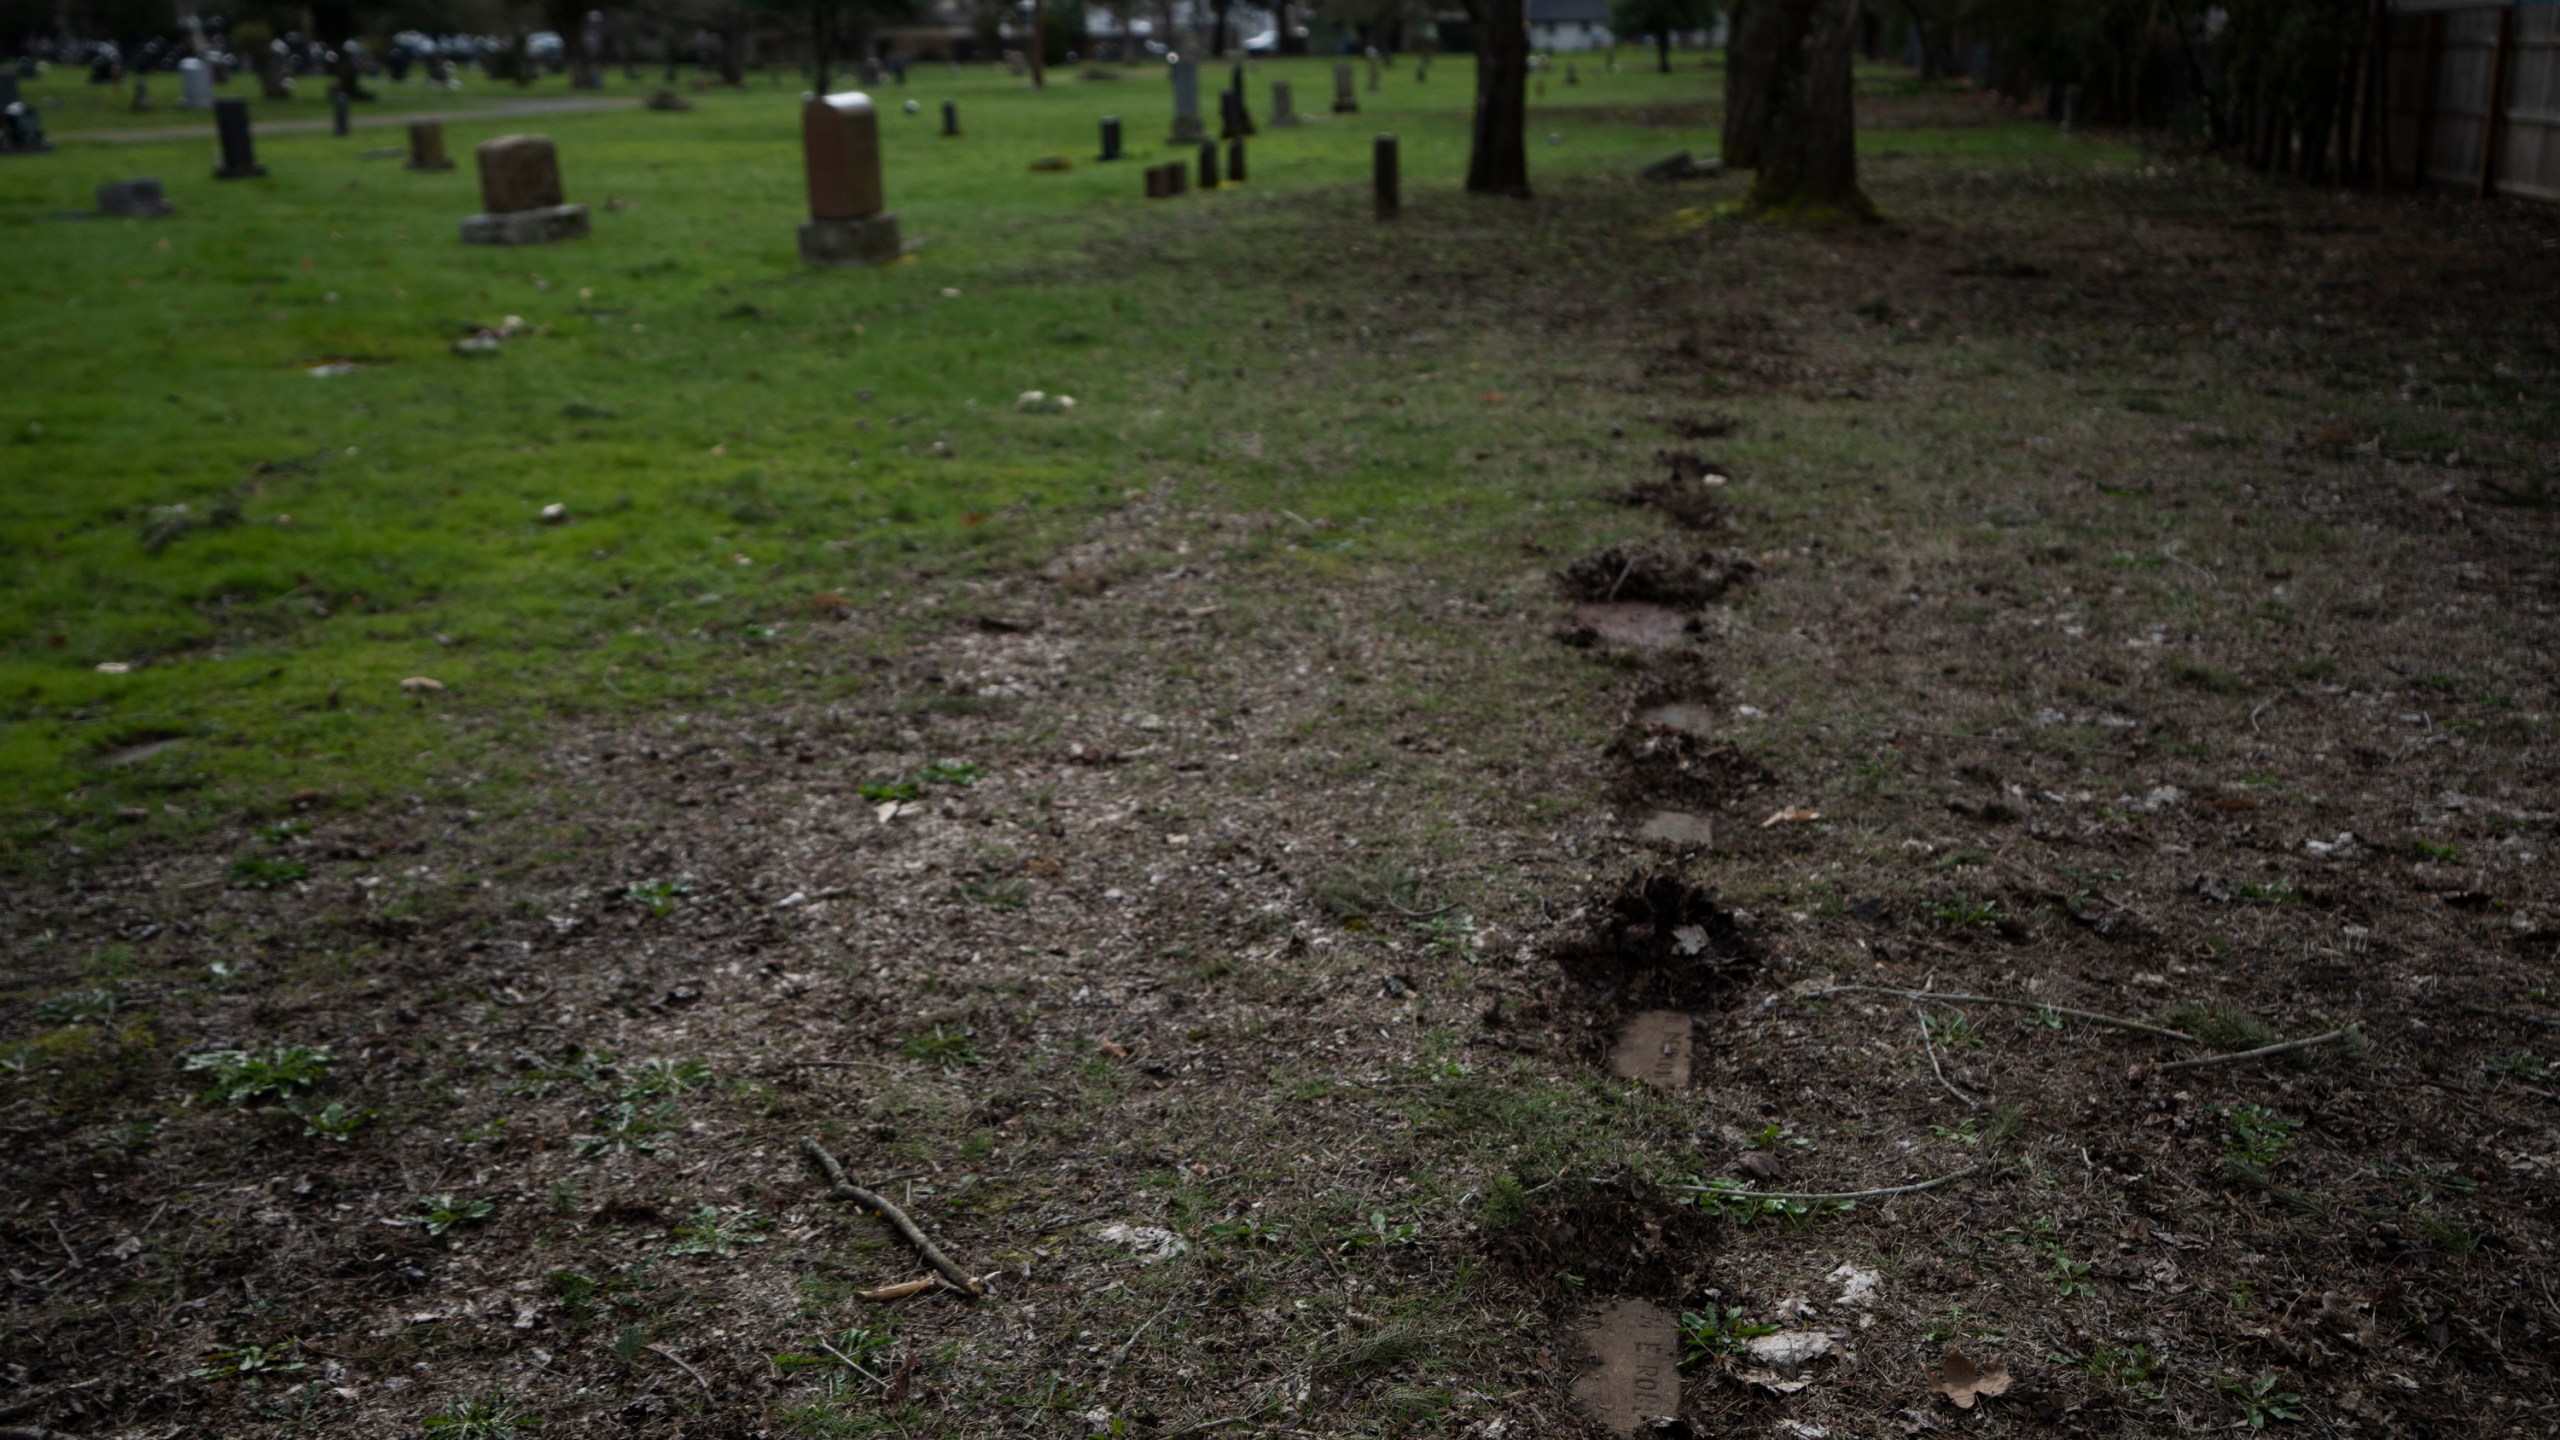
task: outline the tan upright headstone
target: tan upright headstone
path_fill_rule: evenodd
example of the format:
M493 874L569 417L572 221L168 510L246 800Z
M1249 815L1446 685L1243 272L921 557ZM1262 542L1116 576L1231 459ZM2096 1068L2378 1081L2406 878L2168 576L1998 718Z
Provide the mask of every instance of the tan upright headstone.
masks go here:
M461 227L464 243L517 245L542 243L586 236L589 228L586 207L564 203L556 149L548 136L516 135L485 141L475 150L485 213L466 218Z
M412 122L408 127L409 153L407 168L422 171L442 171L454 168L454 163L446 152L441 122Z
M897 217L885 211L880 138L875 104L860 91L806 99L802 117L805 168L811 218L799 228L800 248L804 263L817 266L877 265L898 259L901 249Z

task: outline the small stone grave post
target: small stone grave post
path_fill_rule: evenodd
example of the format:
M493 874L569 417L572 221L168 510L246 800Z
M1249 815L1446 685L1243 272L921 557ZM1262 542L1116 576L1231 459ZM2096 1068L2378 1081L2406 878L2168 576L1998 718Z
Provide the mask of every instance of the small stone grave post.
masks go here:
M1124 158L1121 119L1116 116L1104 116L1100 121L1101 149L1099 160L1107 162Z
M804 101L802 119L804 151L811 218L799 230L800 254L805 264L830 267L874 265L895 261L902 252L897 217L885 211L877 109L867 93L845 92Z
M147 111L155 107L149 94L147 79L138 75L134 77L130 108L135 111Z
M408 128L409 154L406 168L419 171L442 171L454 168L454 163L445 150L443 130L440 122L411 122Z
M1353 69L1349 62L1336 62L1334 69L1334 95L1331 110L1336 114L1357 113L1359 106L1356 93L1356 84Z
M332 134L338 137L348 136L350 129L350 103L348 93L340 87L330 92L332 115Z
M1170 192L1165 180L1164 167L1160 165L1151 165L1144 169L1144 191L1146 199L1153 200L1168 198Z
M463 243L510 245L538 244L583 237L590 233L587 207L565 203L554 144L547 136L521 135L496 138L478 145L476 152L485 212L462 220L460 229Z
M1257 127L1251 116L1247 96L1245 67L1240 63L1233 68L1229 90L1233 97L1234 113L1238 134L1244 137L1250 137L1257 133Z
M1189 169L1182 161L1170 161L1163 167L1168 196L1179 196L1187 193L1189 188Z
M1397 137L1391 134L1380 134L1375 137L1373 152L1373 180L1376 220L1385 221L1397 218L1400 210L1399 158Z
M1373 94L1379 93L1381 86L1381 61L1380 52L1373 46L1366 52L1368 83L1368 91Z
M941 134L944 138L955 138L961 136L956 101L945 99L941 105L943 126Z
M1226 177L1228 183L1243 183L1246 178L1246 166L1245 143L1241 137L1229 141L1227 146Z
M220 147L220 164L214 174L217 179L247 178L266 175L266 169L255 161L248 104L242 99L223 99L215 102L214 110Z
M178 71L181 85L180 108L188 110L206 110L212 106L214 77L210 66L199 57L189 56L179 62Z
M1198 146L1198 165L1199 187L1204 191L1213 191L1219 187L1220 173L1218 148L1215 142L1203 139Z
M1206 136L1200 112L1198 67L1196 61L1175 57L1169 65L1174 97L1174 120L1168 144L1179 146L1197 145Z
M1284 81L1275 81L1272 85L1272 94L1270 123L1273 128L1296 128L1300 122L1294 110L1291 83Z
M1565 85L1570 86L1578 86L1579 82L1577 65L1573 62L1569 61L1566 68L1565 77Z

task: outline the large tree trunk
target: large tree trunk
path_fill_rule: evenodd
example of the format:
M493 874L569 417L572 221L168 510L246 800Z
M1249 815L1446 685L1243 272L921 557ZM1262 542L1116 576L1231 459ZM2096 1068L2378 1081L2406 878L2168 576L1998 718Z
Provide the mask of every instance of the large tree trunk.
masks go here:
M1745 19L1739 59L1754 75L1751 85L1760 102L1758 134L1751 145L1758 174L1747 201L1753 210L1819 211L1872 219L1874 208L1857 183L1851 48L1858 0L1753 0ZM1728 60L1729 86L1734 82L1735 62Z
M1752 36L1750 22L1755 10L1766 4L1788 3L1782 0L1734 0L1728 27L1724 71L1725 107L1721 152L1726 167L1739 170L1756 170L1759 164L1760 147L1767 123L1767 57L1753 53L1746 47Z
M1527 176L1525 136L1529 40L1523 9L1507 0L1470 0L1468 8L1476 30L1476 93L1470 158L1465 189L1470 193L1526 197L1531 193Z

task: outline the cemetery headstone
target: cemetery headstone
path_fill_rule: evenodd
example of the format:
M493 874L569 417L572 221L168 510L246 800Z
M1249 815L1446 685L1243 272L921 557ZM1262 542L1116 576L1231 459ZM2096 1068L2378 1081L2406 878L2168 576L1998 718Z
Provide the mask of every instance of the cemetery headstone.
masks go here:
M178 70L181 88L179 107L188 110L204 110L210 108L214 97L214 77L211 67L201 58L191 56L180 60Z
M22 100L11 99L0 105L0 153L22 154L48 151L51 147L44 137L41 120L36 111Z
M941 133L944 138L953 138L961 135L956 105L956 101L945 99L941 106L943 125Z
M1334 95L1331 110L1336 114L1356 113L1359 109L1353 67L1347 62L1337 62L1334 68Z
M1578 68L1575 63L1569 61L1565 73L1565 83L1569 86L1578 86Z
M460 234L465 244L520 245L546 243L584 237L589 233L589 216L585 206L564 203L556 149L548 136L516 135L485 141L476 149L484 212L461 221Z
M1294 110L1291 83L1284 81L1275 81L1272 85L1272 97L1270 123L1273 128L1296 128L1300 123Z
M1176 57L1169 65L1174 97L1174 120L1168 144L1179 146L1196 145L1206 137L1200 111L1197 61Z
M1229 183L1243 183L1246 178L1245 142L1241 137L1228 141L1226 167L1226 178Z
M232 179L262 176L268 172L255 161L248 103L240 99L224 99L215 102L214 111L220 148L220 164L215 173L215 179Z
M1368 91L1373 94L1380 92L1381 72L1381 59L1378 51L1374 47L1366 53L1367 64Z
M870 96L859 91L807 99L802 112L803 143L811 217L799 230L800 251L804 264L834 267L885 264L898 258L901 248L897 216L885 212L878 116Z
M133 81L132 97L129 107L135 111L147 111L154 108L148 89L147 79L137 75Z
M1189 188L1189 169L1182 161L1170 161L1163 167L1168 195L1175 196L1186 194Z
M1112 161L1123 158L1122 120L1116 116L1104 116L1100 122L1101 144L1101 153L1098 158L1102 161Z
M106 216L157 217L169 215L174 208L163 194L161 182L157 177L145 177L132 180L99 185L95 192L98 213Z
M1220 181L1220 171L1218 147L1215 142L1204 140L1199 144L1197 161L1200 188L1204 191L1212 191L1218 188Z
M343 89L332 89L330 96L332 111L332 134L339 137L348 136L350 128L350 103L348 93Z
M408 153L407 168L420 171L442 171L454 168L454 163L446 152L441 122L412 122L408 128Z
M884 72L880 61L875 57L867 57L860 63L859 72L861 83L868 87L876 87L882 83Z
M1623 1078L1634 1079L1666 1091L1679 1091L1688 1087L1691 1073L1693 1026L1692 1018L1684 1012L1654 1010L1641 1012L1627 1019L1609 1056L1612 1069Z
M1165 180L1164 167L1160 165L1152 165L1144 169L1144 191L1146 199L1153 200L1168 198L1170 192Z
M1229 90L1233 97L1234 117L1238 136L1250 137L1257 133L1257 127L1250 114L1245 85L1246 79L1244 66L1239 64L1233 68Z
M1400 188L1398 142L1394 134L1381 134L1375 137L1373 149L1373 183L1376 218L1381 221L1395 219L1400 211Z

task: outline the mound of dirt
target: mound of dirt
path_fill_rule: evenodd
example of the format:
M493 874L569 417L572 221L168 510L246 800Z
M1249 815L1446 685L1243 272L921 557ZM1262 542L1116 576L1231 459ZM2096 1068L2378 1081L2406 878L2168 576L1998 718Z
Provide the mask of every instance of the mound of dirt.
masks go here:
M1557 946L1551 955L1566 976L1603 991L1604 999L1628 1008L1698 1009L1724 1005L1760 963L1758 949L1734 914L1717 906L1713 892L1666 872L1639 873L1589 907L1595 921L1587 933Z
M1708 551L1681 552L1623 541L1577 559L1558 572L1558 580L1572 600L1596 603L1644 602L1672 607L1695 607L1711 602L1747 578L1754 571L1750 562L1737 556L1720 556Z
M1545 1298L1604 1296L1631 1297L1680 1303L1704 1284L1707 1264L1716 1239L1717 1221L1630 1176L1613 1183L1575 1184L1577 1193L1484 1232L1487 1256ZM1563 1281L1568 1274L1582 1282L1577 1288Z
M1766 767L1729 744L1707 740L1685 730L1642 725L1621 733L1611 750L1623 765L1611 789L1612 799L1625 806L1653 806L1695 811L1717 810L1775 783L1777 777Z
M1657 510L1682 528L1695 531L1713 531L1725 528L1730 520L1719 491L1730 479L1722 467L1691 451L1658 453L1657 459L1666 472L1610 492L1607 497L1620 504Z

